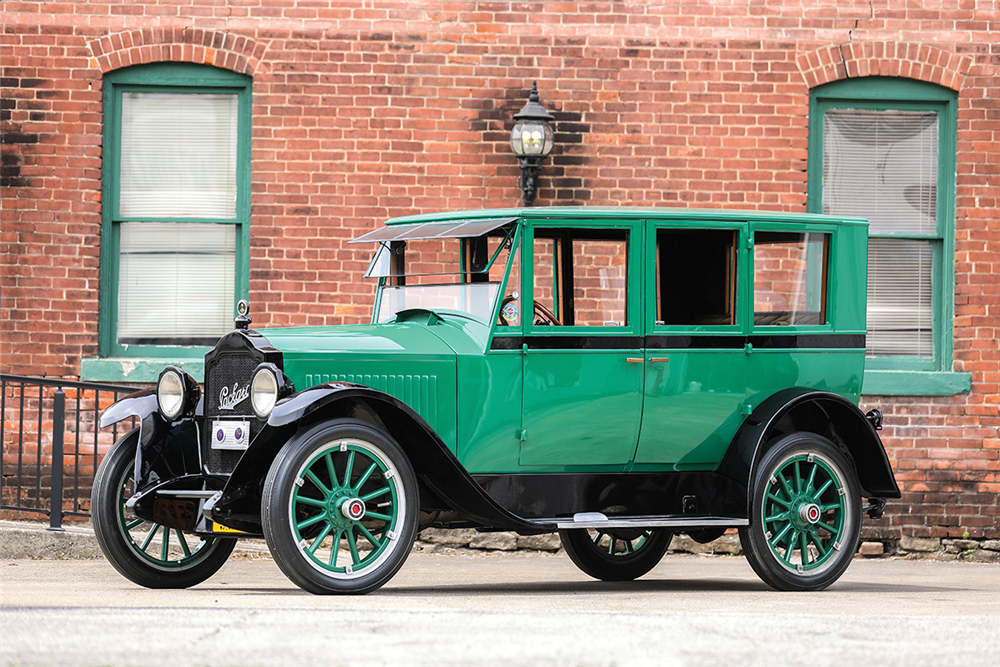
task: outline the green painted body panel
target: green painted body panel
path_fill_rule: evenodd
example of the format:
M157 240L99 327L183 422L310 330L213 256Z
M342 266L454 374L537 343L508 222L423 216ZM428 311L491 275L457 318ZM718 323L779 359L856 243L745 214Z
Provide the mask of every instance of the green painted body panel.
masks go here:
M827 391L841 395L856 404L859 400L864 367L857 362L859 354L863 356L863 351L818 349L814 350L797 350L793 352L774 350L754 350L748 357L747 389L748 403L754 408L769 396L784 388L798 386Z
M524 358L524 395L523 426L527 438L521 443L520 466L534 471L625 470L634 453L642 407L643 369L641 365L627 362L627 358L641 356L641 349L600 351L527 351Z
M642 429L634 462L642 467L670 464L681 470L714 469L724 455L743 420L740 410L746 396L747 358L742 350L673 350L646 353L646 369Z
M262 334L284 354L285 371L299 390L328 381L353 381L386 392L407 403L428 422L470 473L716 470L748 413L769 395L792 386L831 391L857 403L864 370L864 348L790 346L779 349L755 349L743 341L804 336L864 336L867 230L864 220L755 212L598 208L535 208L451 213L394 219L389 224L502 217L518 218L522 284L522 309L529 309L533 284L531 250L535 226L629 229L627 322L617 327L539 327L526 317L514 327L489 326L458 314L408 310L400 322L375 325L263 330ZM734 234L734 322L725 325L665 326L656 322L655 232L658 228L732 230ZM753 238L756 230L822 232L830 235L825 324L806 326L753 326ZM646 340L674 341L669 349L646 348ZM572 350L576 337L589 342ZM677 289L698 289L686 283ZM518 291L506 286L500 294Z
M478 355L468 354L457 357L460 390L458 397L459 458L471 473L507 472L518 470L518 460L522 419L522 355L519 351L494 351Z
M456 366L454 350L434 333L435 327L457 327L452 322L443 322L433 325L410 324L374 325L259 330L283 355L285 373L299 390L327 382L351 382L365 385L399 398L426 420L453 452L457 451L456 422Z

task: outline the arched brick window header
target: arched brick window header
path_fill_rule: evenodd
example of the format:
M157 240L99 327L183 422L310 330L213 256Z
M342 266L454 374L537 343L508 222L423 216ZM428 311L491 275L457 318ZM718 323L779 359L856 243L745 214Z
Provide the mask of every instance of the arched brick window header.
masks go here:
M116 33L91 41L88 45L93 55L90 66L100 68L103 73L134 65L161 62L185 62L210 65L251 76L257 72L267 45L249 38L224 32L187 28L144 28L125 32Z
M956 91L960 90L973 63L971 58L923 44L887 42L854 42L843 45L826 47L807 53L800 54L797 59L799 68L810 88L841 79L875 76L890 76L914 79L940 85Z

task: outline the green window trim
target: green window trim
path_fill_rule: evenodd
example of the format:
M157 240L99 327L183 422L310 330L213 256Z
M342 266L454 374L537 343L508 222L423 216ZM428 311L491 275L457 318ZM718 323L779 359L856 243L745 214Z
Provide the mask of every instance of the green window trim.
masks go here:
M963 372L939 371L918 371L870 369L866 367L862 388L862 395L901 396L944 396L971 392L971 374Z
M104 114L104 167L102 173L102 222L100 300L98 357L81 361L81 378L96 380L126 380L131 382L154 381L165 362L180 361L193 368L191 362L201 359L209 346L119 344L117 337L118 314L119 242L119 221L142 218L123 218L117 214L119 193L121 149L121 101L123 92L188 93L215 93L236 94L238 101L237 121L236 198L235 217L231 219L181 219L157 218L157 221L235 225L236 229L234 302L247 297L249 290L250 208L250 151L252 104L252 78L216 67L186 63L157 63L135 66L111 72L105 76L103 96ZM155 375L140 370L147 365L157 368Z
M954 271L956 149L957 135L957 94L952 90L920 81L890 77L865 77L834 82L813 89L810 99L808 161L808 213L823 213L823 166L824 116L827 110L845 108L853 109L933 111L938 114L939 130L938 143L936 233L932 235L920 234L873 234L872 238L926 239L935 243L932 272L934 283L932 299L934 359L888 356L867 358L862 394L871 395L949 395L971 391L971 374L953 371Z
M107 382L129 385L134 384L155 383L164 367L168 365L179 366L199 383L204 381L204 363L203 356L196 357L175 357L141 358L125 357L103 358L85 358L81 360L80 376L82 381Z

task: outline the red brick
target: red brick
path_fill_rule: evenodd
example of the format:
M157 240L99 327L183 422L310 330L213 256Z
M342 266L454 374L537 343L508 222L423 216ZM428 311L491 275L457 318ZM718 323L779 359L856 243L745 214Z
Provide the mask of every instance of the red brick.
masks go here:
M209 2L110 3L7 3L0 45L5 77L44 79L44 86L3 88L2 98L15 104L1 124L4 134L37 123L38 144L3 145L5 160L16 159L28 184L2 193L0 371L74 375L96 346L101 216L101 73L130 64L176 59L230 68L254 77L253 163L250 287L258 325L354 323L368 318L372 283L342 278L364 269L366 257L342 244L394 214L518 204L517 167L506 143L512 116L523 104L529 82L538 79L543 103L557 114L561 140L543 170L539 204L667 204L805 211L809 88L848 76L908 74L959 91L955 356L955 369L973 374L972 394L953 397L865 397L886 412L886 449L907 492L935 493L958 478L932 479L931 474L995 475L1000 461L1000 356L994 344L1000 327L996 165L1000 163L997 68L990 25L965 8L923 8L853 5L837 9L801 0L782 4L780 14L758 3L725 5L702 0L683 6L634 7L613 3L548 3L544 13L504 5L492 9L463 0L430 11L377 1L368 4L244 3L222 14ZM930 508L883 529L954 535ZM314 281L347 283L337 292L315 294ZM996 481L983 481L977 493L1000 494ZM955 506L994 508L977 497ZM65 310L58 317L41 315L49 308Z

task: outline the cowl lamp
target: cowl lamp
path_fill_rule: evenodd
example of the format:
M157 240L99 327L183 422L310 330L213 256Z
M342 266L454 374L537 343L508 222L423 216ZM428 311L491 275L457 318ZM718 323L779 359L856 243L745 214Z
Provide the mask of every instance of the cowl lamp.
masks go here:
M554 142L553 130L550 123L554 118L539 102L537 83L534 81L528 103L514 116L515 124L511 133L511 148L520 162L522 199L526 205L531 205L537 195L539 171L544 160L552 150Z

